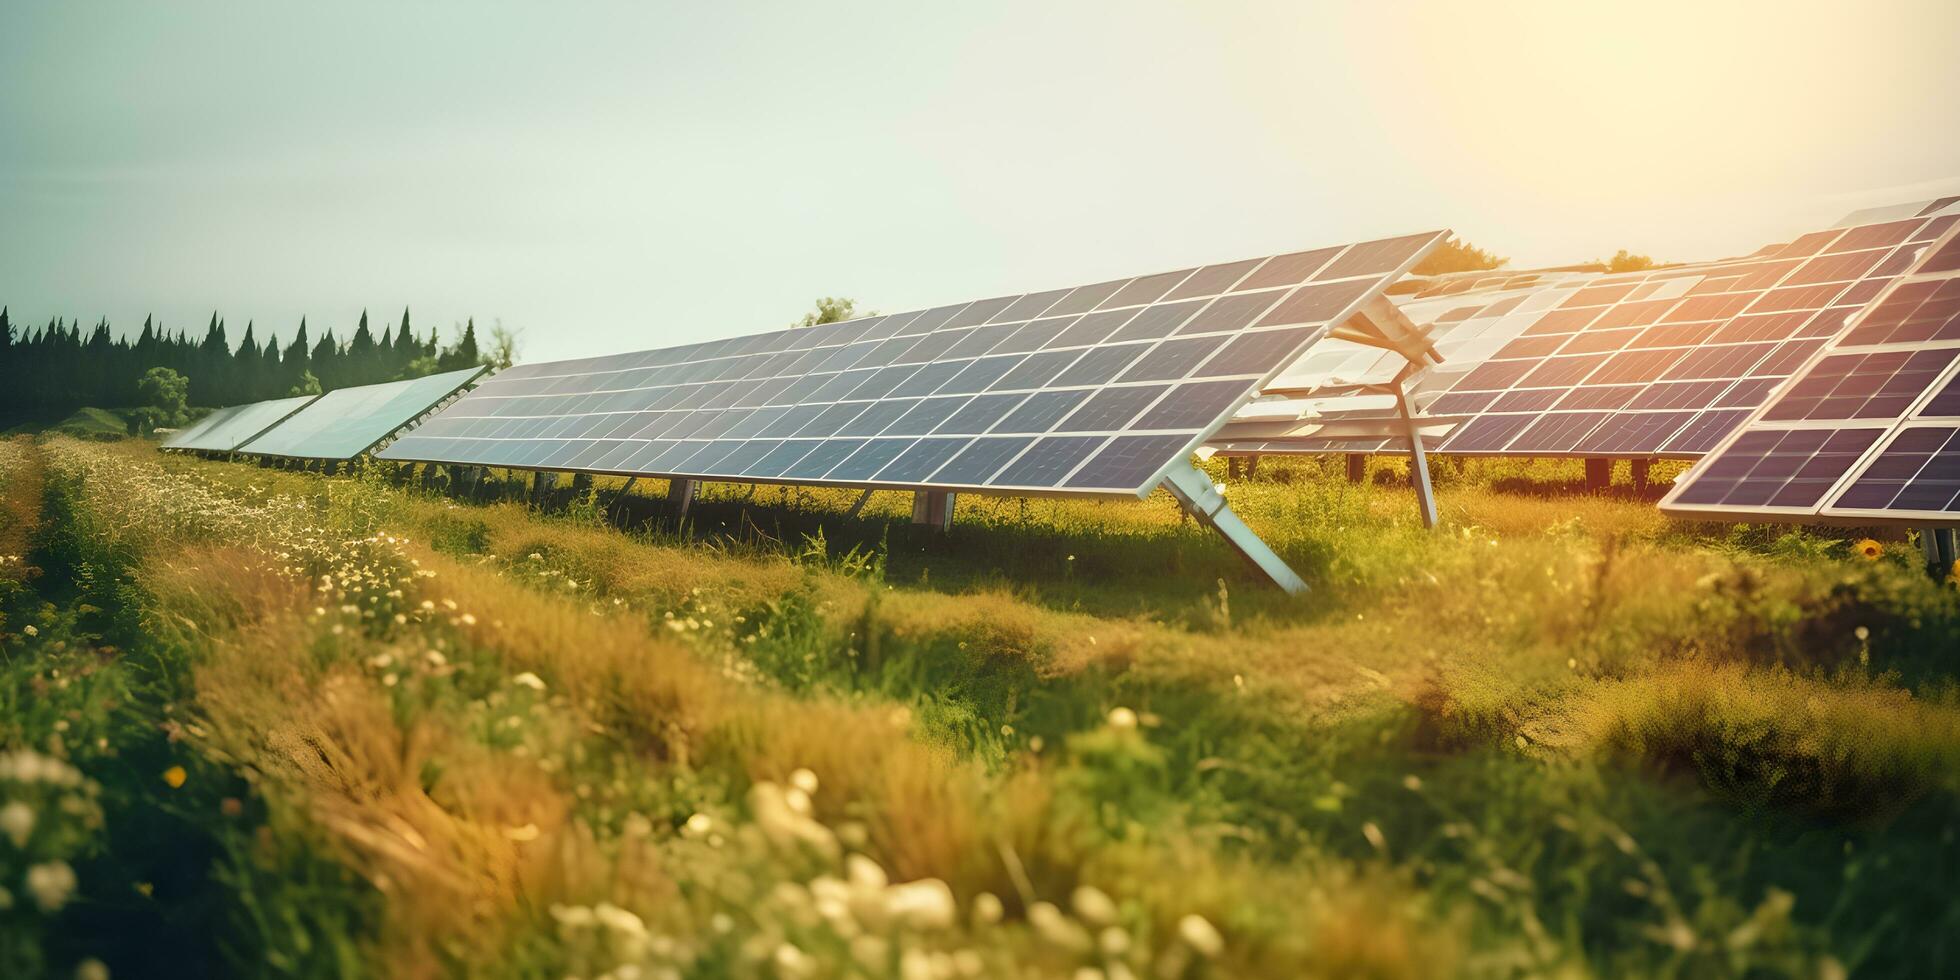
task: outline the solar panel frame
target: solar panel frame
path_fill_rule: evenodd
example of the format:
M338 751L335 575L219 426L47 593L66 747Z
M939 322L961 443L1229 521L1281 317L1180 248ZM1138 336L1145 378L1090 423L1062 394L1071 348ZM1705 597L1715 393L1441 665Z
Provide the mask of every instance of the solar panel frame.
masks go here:
M1245 386L1239 401L1249 399L1331 326L1340 323L1414 266L1448 234L1441 231L1328 248L1307 278L1270 289L1257 324L1215 334L1192 336L1178 331L1232 294L1249 292L1252 275L1284 255L1075 287L1045 307L1038 319L1080 315L1045 345L981 367L981 359L1035 320L1011 324L999 318L1021 302L1016 296L839 324L624 355L614 358L535 365L503 372L380 452L381 459L541 470L575 470L630 476L1015 495L1147 496L1168 473L1229 419L1223 411L1204 425L1168 433L1113 428L1065 433L1058 430L1014 436L990 432L964 436L966 447L1016 448L988 473L978 473L981 460L991 458L978 450L964 463L948 457L921 478L903 465L912 449L940 438L941 417L927 431L908 435L915 442L870 478L784 477L798 470L799 460L757 459L733 473L728 461L748 459L748 453L733 453L708 471L695 467L685 439L666 450L622 455L610 449L539 457L540 441L563 437L544 436L527 424L510 426L498 439L526 443L520 447L481 446L484 419L520 417L509 400L569 392L585 379L582 390L634 392L633 383L668 384L670 393L652 396L682 410L698 398L721 397L722 373L734 372L738 364L709 368L702 352L807 350L822 360L770 361L776 371L798 370L839 357L837 364L858 362L839 352L886 320L903 320L901 330L921 338L912 347L893 355L890 367L920 363L926 350L971 355L958 369L974 372L963 380L943 367L917 370L882 397L927 396L958 390L959 407L988 393L1007 371L1024 364L1100 311L1111 311L1103 343L1078 349L1074 358L1041 388L1014 393L1025 397L1004 412L997 425L1037 394L1095 386L1119 388L1237 380ZM1295 345L1260 368L1229 376L1207 375L1209 364L1230 341L1260 332L1294 331ZM1068 473L1047 484L997 482L1038 441L1046 439L1046 451L1081 453ZM838 374L804 375L762 400L782 407L814 393ZM1179 297L1180 284L1204 273L1216 280L1242 263L1247 269L1227 292ZM1327 269L1388 261L1382 255L1401 260L1350 279L1316 281L1310 276ZM880 440L881 433L841 433L834 437L866 440L833 471L857 473L845 464ZM1147 471L1142 468L1142 453L1161 451L1174 437L1183 452L1166 455ZM814 419L803 417L781 434L759 433L755 438L793 440ZM1158 301L1135 308L1111 309L1127 290L1127 300L1154 293ZM1131 335L1145 337L1115 354L1104 353L1133 322ZM1285 306L1317 318L1293 324L1274 312ZM1050 460L1012 471L1051 474L1060 463ZM605 411L644 412L649 407L606 401ZM1116 486L1086 478L1091 473L1140 482ZM1095 444L1047 438L1061 435L1096 438ZM786 456L800 447L778 445L768 451ZM1232 317L1242 317L1244 300L1234 299ZM1341 266L1349 252L1364 248L1349 265ZM738 372L753 378L761 364ZM959 479L939 479L940 467ZM671 394L683 385L692 386L685 395ZM629 380L626 373L649 370Z
M160 448L167 450L230 453L318 399L318 395L304 395L261 401L218 409L201 424L174 435L160 443Z
M322 395L243 444L236 451L246 454L276 458L345 461L365 455L490 371L485 365L410 379L336 389ZM363 432L343 437L332 452L318 446L323 434L378 416L385 421L366 425ZM369 399L385 399L362 415L350 419L347 414ZM296 444L296 440L313 440L312 452Z

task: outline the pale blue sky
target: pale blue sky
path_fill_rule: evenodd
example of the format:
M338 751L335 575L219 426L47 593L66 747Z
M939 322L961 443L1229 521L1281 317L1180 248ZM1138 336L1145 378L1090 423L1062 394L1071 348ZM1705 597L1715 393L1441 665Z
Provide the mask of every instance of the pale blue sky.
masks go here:
M1682 260L1741 253L1872 204L1960 190L1960 5L1946 0L1868 3L1416 4L1065 3L929 4L515 4L9 3L0 10L0 298L20 321L105 315L125 330L149 312L196 331L217 307L238 336L248 318L288 339L302 314L345 335L363 306L390 321L411 304L418 326L498 319L523 329L528 360L636 349L778 328L827 293L894 310L1446 225L1524 265L1584 260L1624 247Z

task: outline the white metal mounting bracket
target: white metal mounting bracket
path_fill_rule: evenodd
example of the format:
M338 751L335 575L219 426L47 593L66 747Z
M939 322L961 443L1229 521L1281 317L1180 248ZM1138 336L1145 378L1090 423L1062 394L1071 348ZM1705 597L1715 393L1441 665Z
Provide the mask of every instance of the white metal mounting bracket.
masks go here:
M1185 461L1179 461L1165 475L1161 485L1166 488L1186 511L1215 530L1239 553L1255 565L1282 589L1291 594L1307 592L1308 585L1230 509L1223 495L1207 476Z

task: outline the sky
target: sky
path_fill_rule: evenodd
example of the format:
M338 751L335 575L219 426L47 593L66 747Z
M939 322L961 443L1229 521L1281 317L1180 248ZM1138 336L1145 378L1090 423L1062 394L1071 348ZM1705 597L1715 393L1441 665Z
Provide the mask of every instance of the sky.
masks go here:
M19 324L64 316L132 332L148 314L197 333L216 309L236 341L247 321L286 340L301 318L347 337L363 308L391 323L409 306L418 329L499 322L520 331L524 361L652 348L780 328L829 294L887 312L1444 227L1525 267L1596 259L1622 248L1682 262L1747 253L1869 206L1960 193L1960 4L1947 0L1601 4L1021 2L986 3L272 4L240 3L11 3L0 7L0 299Z

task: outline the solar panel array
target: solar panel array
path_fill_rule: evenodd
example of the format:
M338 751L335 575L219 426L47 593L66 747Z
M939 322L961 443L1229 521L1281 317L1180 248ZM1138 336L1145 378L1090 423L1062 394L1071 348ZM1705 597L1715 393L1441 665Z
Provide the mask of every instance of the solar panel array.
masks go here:
M1515 279L1497 275L1425 285L1401 306L1417 323L1430 323L1446 361L1412 380L1412 399L1427 415L1468 418L1432 451L1460 455L1699 457L1736 428L1858 311L1901 275L1918 252L1956 220L1953 200L1859 213L1840 225L1737 260L1593 278L1546 274L1523 281L1526 292L1500 296ZM1379 451L1404 448L1400 438L1304 439L1225 445L1230 451ZM1325 356L1319 347L1305 361Z
M493 377L378 453L394 460L705 479L1016 493L1147 494L1172 464L1185 457L1283 366L1407 271L1440 241L1442 233L1427 233L817 326L617 356L521 366Z
M307 395L265 401L218 409L198 422L174 433L161 443L162 448L174 450L220 452L232 452L311 402L318 396Z
M1477 413L1439 447L1441 452L1466 454L1696 457L1710 450L1841 328L1846 316L1866 306L1911 263L1918 248L1943 230L1952 218L1915 218L1807 234L1774 253L1708 270L1670 270L1601 279L1564 300L1487 361L1427 404L1437 414Z
M1737 433L1682 479L1661 506L1677 515L1951 523L1960 522L1960 231L1949 229L1943 241L1919 248L1920 259L1908 277L1844 327L1831 343Z
M1325 419L1370 419L1397 426L1401 418L1393 397L1353 390L1357 384L1386 385L1409 364L1401 353L1332 338L1322 341L1268 385L1268 392L1286 390L1289 395L1264 397L1247 406L1210 443L1228 454L1305 453L1399 451L1408 448L1405 436L1319 435L1317 423ZM1457 378L1488 359L1565 298L1599 277L1596 273L1552 272L1497 276L1457 277L1440 284L1431 283L1394 301L1401 313L1415 323L1426 325L1442 363L1430 365L1406 385L1420 407L1424 391L1446 390ZM1239 430L1272 428L1267 423L1289 417L1300 422L1294 432L1283 436L1248 438ZM1424 426L1431 447L1449 434L1454 424Z
M239 448L243 452L257 455L320 460L350 460L365 453L481 376L487 368L475 367L412 379L371 385L342 388L326 393Z

